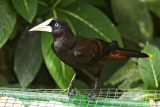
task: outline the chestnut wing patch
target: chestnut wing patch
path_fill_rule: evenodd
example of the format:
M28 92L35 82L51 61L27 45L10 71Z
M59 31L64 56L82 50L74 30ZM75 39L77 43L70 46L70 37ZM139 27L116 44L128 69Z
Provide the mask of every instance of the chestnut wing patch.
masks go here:
M79 43L77 43L78 45L74 47L73 52L74 52L74 56L76 56L78 61L89 66L91 66L93 64L97 63L97 61L99 61L107 52L108 54L110 50L106 50L106 44L108 48L109 44L99 39L95 39L93 38L91 39L83 39L83 41L79 41Z

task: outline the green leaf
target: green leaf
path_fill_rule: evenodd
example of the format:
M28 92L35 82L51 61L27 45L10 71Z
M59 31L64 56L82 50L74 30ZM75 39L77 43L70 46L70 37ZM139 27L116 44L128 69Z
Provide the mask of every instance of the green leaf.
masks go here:
M147 4L151 11L155 14L160 18L160 0L140 0L143 2Z
M0 26L1 24L0 29L0 48L6 43L12 32L16 22L16 17L15 13L11 7L11 5L10 7L6 0L0 0Z
M115 20L118 25L118 28L121 34L121 35L128 36L132 38L137 39L140 41L145 41L145 37L152 37L153 31L153 26L151 17L149 12L148 9L145 4L142 3L138 0L112 0L111 3L112 3L112 7L113 13L115 17Z
M41 40L42 44L42 50L45 63L48 69L50 74L60 88L64 89L68 87L72 78L73 74L74 74L73 69L65 64L61 61L60 60L54 53L51 48L51 45L53 41L53 38L51 34L49 33L43 32L42 35L42 40L41 38L42 42Z
M126 58L123 59L111 60L103 63L102 70L100 77L100 87L103 88L103 87L106 88L106 86L105 82L119 69L123 66L124 66L128 59Z
M151 58L140 58L138 61L139 72L140 72L142 79L147 87L151 89L155 89L159 87L160 79L160 71L159 73L160 69L160 52L157 47L154 46L149 44L150 43L147 43L145 49L144 47L143 51L148 53L154 56Z
M57 11L58 15L60 12L66 15L66 17L68 17L72 23L78 35L82 35L88 37L100 38L106 41L118 40L117 41L119 42L120 46L124 46L122 45L122 41L118 32L111 21L109 19L106 15L96 8L90 5L81 3L82 2L77 2L64 9L58 9Z
M12 0L12 2L15 8L19 14L23 17L24 17L24 19L28 21L30 23L31 23L35 16L37 11L37 0Z
M109 84L109 83L113 85L115 85L119 84L118 87L118 88L122 89L126 88L124 89L128 89L133 88L132 85L134 82L141 80L141 79L140 75L138 71L138 67L136 63L137 63L137 59L133 58L131 59L123 66L117 70L117 72L112 75L109 80L105 82L105 85Z
M22 87L26 87L32 82L39 70L41 66L41 64L43 59L41 49L41 36L39 35L40 33L35 32L33 33L27 33L24 35L22 35L18 44L15 55L14 64L14 70L19 81Z

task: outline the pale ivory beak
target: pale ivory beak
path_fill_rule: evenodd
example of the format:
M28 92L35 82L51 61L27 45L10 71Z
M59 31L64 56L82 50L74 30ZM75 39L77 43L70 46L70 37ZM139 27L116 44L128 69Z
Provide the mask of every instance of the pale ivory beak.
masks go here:
M50 18L52 19L49 19L46 21L36 26L29 30L30 31L41 31L52 32L52 30L51 26L47 25L54 19Z

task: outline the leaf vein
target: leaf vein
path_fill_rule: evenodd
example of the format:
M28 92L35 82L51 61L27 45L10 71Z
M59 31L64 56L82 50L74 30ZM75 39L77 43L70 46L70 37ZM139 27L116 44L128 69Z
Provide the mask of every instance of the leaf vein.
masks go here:
M26 0L23 0L25 5L25 7L28 13L29 13L29 11L28 4Z
M157 87L158 89L158 82L156 76L155 70L153 66L153 64L151 58L150 59L151 67L153 74L155 82L156 89Z

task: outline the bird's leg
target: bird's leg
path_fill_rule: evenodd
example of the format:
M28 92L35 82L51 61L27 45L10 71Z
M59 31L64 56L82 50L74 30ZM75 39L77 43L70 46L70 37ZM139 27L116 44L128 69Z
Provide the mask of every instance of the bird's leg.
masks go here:
M75 96L76 93L74 89L73 83L76 77L77 73L75 72L74 76L73 76L69 86L67 89L65 89L63 93L67 92L68 96L69 95L71 91L72 91Z
M96 96L96 92L98 83L98 77L96 77L96 81L95 82L94 87L89 94L87 98L87 103L89 101L91 97L95 97Z

